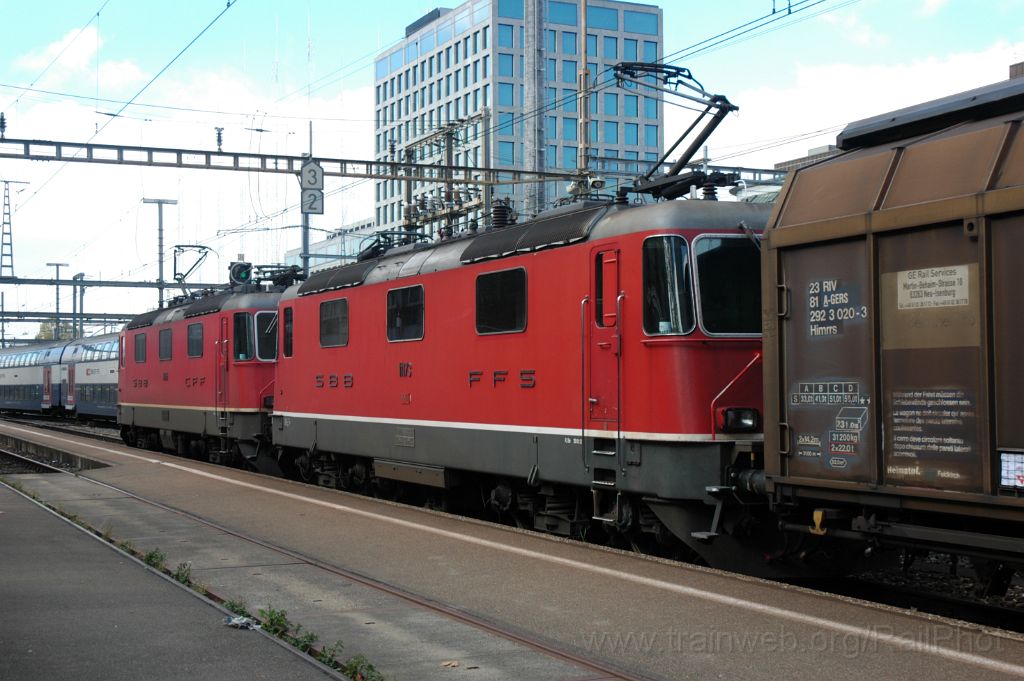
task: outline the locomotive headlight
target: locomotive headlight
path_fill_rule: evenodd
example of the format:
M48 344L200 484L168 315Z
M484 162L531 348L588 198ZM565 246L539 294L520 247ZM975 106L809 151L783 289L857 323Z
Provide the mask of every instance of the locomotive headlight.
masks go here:
M758 430L760 426L760 416L758 410L753 408L724 408L717 410L718 428L723 432L754 432Z

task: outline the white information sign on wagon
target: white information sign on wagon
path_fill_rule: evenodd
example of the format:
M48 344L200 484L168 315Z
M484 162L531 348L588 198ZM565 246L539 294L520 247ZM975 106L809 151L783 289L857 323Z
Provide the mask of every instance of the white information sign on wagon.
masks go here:
M911 270L897 272L897 297L898 309L902 310L965 306L970 304L969 293L969 269L967 264Z

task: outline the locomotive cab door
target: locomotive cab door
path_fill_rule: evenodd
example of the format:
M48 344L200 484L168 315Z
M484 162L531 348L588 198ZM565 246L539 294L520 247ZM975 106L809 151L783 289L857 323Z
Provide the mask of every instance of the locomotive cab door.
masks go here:
M588 383L585 397L587 401L586 410L590 427L608 430L611 436L617 436L619 424L620 394L620 370L621 338L620 330L621 300L619 288L619 250L614 247L603 247L594 251L592 259L593 266L591 294L592 309L586 324L590 334L587 344Z
M216 357L215 380L215 405L218 424L221 428L226 427L228 399L228 369L231 350L230 344L229 321L228 316L222 316L219 321Z

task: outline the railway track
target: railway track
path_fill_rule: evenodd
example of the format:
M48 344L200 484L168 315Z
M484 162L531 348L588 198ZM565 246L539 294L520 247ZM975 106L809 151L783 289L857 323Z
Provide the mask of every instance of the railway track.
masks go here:
M823 592L903 609L955 619L983 626L1024 633L1024 608L1008 605L999 599L986 599L961 597L929 590L913 584L914 579L897 570L891 576L886 573L840 578L826 578L810 581L800 581L799 586ZM17 417L4 420L22 425L114 443L123 444L113 428L94 425L71 424L47 417ZM51 472L55 470L49 463L6 452L0 452L0 474L5 473L4 462L9 461L11 466L23 465L27 470L10 472ZM325 565L318 565L352 579L363 580L372 587L387 590L387 585L379 585L364 576L348 574ZM1014 588L1024 596L1024 582L1017 577ZM933 582L937 573L931 572L919 580ZM465 622L486 628L490 625L467 618ZM230 532L199 517L193 518L226 532ZM420 603L444 612L444 605ZM239 535L243 539L261 544L258 539ZM902 583L894 583L896 573L900 574ZM147 503L163 508L160 504L143 499ZM573 659L573 663L582 664L581 660ZM307 561L307 557L295 556ZM410 595L401 592L403 598Z

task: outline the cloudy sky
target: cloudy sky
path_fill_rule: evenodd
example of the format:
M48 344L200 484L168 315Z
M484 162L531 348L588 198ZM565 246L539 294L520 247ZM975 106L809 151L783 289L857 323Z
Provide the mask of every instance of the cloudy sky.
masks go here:
M119 0L51 0L45 3L0 0L0 109L7 117L7 138L215 149L215 127L223 127L225 150L293 154L307 150L311 120L315 156L372 159L372 65L374 57L404 36L404 28L437 3L389 0L380 12L352 0L238 0L225 11L225 0L179 0L175 3ZM763 168L831 142L845 122L1005 79L1011 63L1024 61L1024 0L791 0L802 11L786 14L787 0L739 0L727 4L680 0L662 0L666 55L692 72L709 90L727 95L741 109L724 123L709 144L712 162ZM141 203L143 198L177 199L178 205L165 208L166 278L172 275L171 245L204 244L215 250L193 281L223 281L228 263L240 256L259 263L281 262L285 250L299 246L298 182L287 176L0 160L0 178L30 182L12 186L15 275L23 277L52 277L46 262L69 262L61 278L83 271L88 279L154 280L157 272L156 206ZM325 215L312 218L314 227L327 230L372 214L371 183L329 178ZM86 309L140 313L156 304L156 292L89 289ZM28 287L4 287L7 309L53 310L54 290ZM682 130L685 112L668 107L666 141ZM35 326L8 327L8 335L35 335ZM61 289L61 311L71 310L70 290ZM745 25L751 30L729 39L731 30Z

